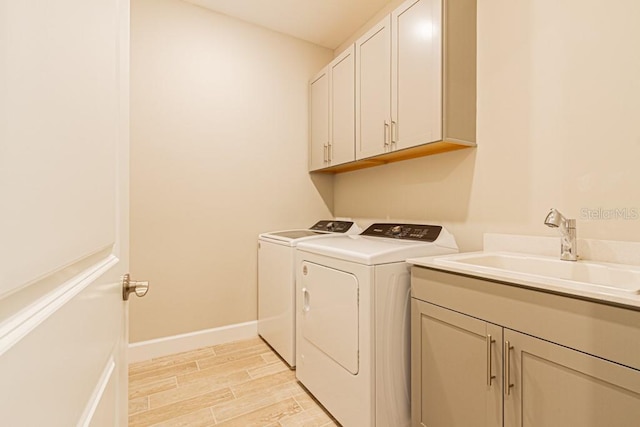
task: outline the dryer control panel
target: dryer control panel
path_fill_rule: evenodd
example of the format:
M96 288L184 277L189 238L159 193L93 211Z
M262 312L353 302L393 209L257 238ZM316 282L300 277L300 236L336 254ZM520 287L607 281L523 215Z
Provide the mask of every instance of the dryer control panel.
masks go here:
M434 225L414 224L379 223L378 223L372 225L362 232L361 235L409 240L414 240L424 242L434 242L440 234L442 227Z
M353 223L352 221L344 221L326 220L322 220L313 225L310 229L316 231L330 232L337 233L345 233L352 227Z

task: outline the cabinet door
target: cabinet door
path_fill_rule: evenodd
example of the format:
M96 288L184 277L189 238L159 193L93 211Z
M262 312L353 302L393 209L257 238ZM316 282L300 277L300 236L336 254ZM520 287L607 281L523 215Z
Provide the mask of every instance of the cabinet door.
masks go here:
M412 365L412 426L445 427L502 426L501 366L502 328L484 321L414 299L412 299L412 349L411 353Z
M525 426L530 427L565 427L569 426L592 427L626 427L638 425L640 418L640 371L620 365L533 337L505 329L504 338L511 348L505 362L509 362L509 378L509 394L505 393L504 406L505 427Z
M352 46L335 59L329 66L330 80L330 118L331 137L329 143L329 158L331 166L337 165L355 160L355 48Z
M392 120L391 137L392 149L402 149L443 139L442 138L442 0L410 0L392 13L392 102L391 106Z
M309 170L313 171L328 166L329 124L329 75L326 67L310 81L310 126L309 163Z
M391 65L391 18L389 15L356 42L356 158L361 159L384 153L390 149L390 113L391 91L390 83Z

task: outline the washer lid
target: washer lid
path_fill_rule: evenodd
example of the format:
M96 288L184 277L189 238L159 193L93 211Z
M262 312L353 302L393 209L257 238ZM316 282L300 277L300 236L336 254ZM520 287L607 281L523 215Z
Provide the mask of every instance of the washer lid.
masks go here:
M359 227L352 221L332 220L320 220L309 229L296 229L276 231L263 233L259 235L259 240L266 240L285 245L296 246L298 242L324 237L338 236L344 234L355 234L361 231Z
M342 235L334 238L313 240L298 243L297 249L301 251L323 255L338 259L369 265L383 264L397 262L402 262L419 254L419 256L429 256L454 253L458 252L454 237L443 227L438 237L433 242L410 240L399 238L375 237L363 235L346 236Z
M304 229L299 230L288 230L276 232L265 233L266 236L276 239L289 240L293 240L313 236L324 235L329 233L321 231L316 231Z
M295 246L300 242L307 240L327 237L332 236L339 236L342 234L337 234L311 230L307 229L295 229L291 230L286 230L263 233L259 235L259 240L272 242L278 244L290 246Z

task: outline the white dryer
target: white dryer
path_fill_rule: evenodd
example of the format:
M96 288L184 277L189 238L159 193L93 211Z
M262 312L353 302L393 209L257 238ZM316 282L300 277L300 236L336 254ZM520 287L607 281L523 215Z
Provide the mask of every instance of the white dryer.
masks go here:
M404 261L409 258L454 253L458 251L454 237L442 226L410 224L374 224L359 235L304 242L298 244L296 260L297 336L297 378L344 427L410 427L410 265Z
M259 235L258 244L258 333L291 367L295 367L295 248L300 242L346 234L358 234L361 230L353 221L329 220L324 220L318 222L308 229L296 229L263 233Z

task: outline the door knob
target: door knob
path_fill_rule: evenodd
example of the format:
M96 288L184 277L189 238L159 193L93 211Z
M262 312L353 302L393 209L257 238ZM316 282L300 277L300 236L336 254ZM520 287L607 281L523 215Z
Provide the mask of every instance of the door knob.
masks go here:
M130 276L127 272L122 278L122 288L123 292L122 294L125 301L129 299L129 294L135 292L136 296L141 297L145 296L148 291L149 287L149 281L134 281L130 280Z

